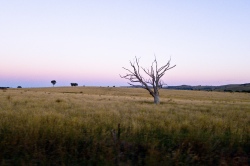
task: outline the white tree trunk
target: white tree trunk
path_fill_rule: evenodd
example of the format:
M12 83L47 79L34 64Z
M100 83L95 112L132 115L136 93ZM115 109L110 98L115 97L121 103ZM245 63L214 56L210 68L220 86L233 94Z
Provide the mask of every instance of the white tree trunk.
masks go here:
M155 94L157 95L154 95L154 103L156 104L160 104L160 99L159 94Z

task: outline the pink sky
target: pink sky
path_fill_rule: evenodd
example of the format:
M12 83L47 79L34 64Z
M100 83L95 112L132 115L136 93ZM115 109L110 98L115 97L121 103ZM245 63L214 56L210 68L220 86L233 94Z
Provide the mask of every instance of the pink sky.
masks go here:
M172 64L178 65L173 70L169 71L163 79L169 85L180 85L184 84L197 85L207 85L238 84L250 82L250 35L249 31L250 27L250 1L246 0L225 2L221 1L141 1L83 1L64 1L57 3L46 0L42 1L13 1L0 1L0 86L8 86L15 87L19 85L28 87L45 86L51 86L50 80L54 79L58 81L57 86L65 86L74 81L80 84L98 86L127 85L125 80L120 78L118 74L126 74L122 67L129 67L129 62L136 56L141 58L141 66L150 67L155 55L162 66L172 57Z

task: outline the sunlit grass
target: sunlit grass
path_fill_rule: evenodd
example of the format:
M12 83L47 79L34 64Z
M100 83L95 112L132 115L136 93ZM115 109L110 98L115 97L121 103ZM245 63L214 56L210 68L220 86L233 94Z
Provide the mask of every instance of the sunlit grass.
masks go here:
M161 90L161 105L153 105L153 99L144 89L118 88L107 88L101 87L97 88L81 87L63 88L17 89L9 89L5 91L0 91L0 157L2 165L7 163L40 164L56 163L61 164L112 164L117 163L143 165L161 164L180 165L184 163L191 165L217 165L221 163L248 163L250 145L249 141L250 135L250 94L236 93L189 91ZM116 129L119 123L121 131L119 142L115 144L110 130Z

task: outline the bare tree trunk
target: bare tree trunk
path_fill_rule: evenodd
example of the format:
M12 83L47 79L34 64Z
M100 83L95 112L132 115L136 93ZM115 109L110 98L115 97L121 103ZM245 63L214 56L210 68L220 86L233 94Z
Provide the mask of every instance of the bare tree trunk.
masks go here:
M160 104L160 99L159 94L155 94L154 97L154 103L156 104Z

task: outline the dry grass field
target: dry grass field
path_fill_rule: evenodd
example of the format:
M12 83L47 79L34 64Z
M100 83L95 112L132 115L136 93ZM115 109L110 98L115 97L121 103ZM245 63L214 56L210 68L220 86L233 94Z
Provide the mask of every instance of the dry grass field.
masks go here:
M164 90L160 90L161 104L157 105L153 104L153 99L145 89L94 87L56 87L54 88L10 89L0 91L0 165L250 165L250 93L242 93Z

